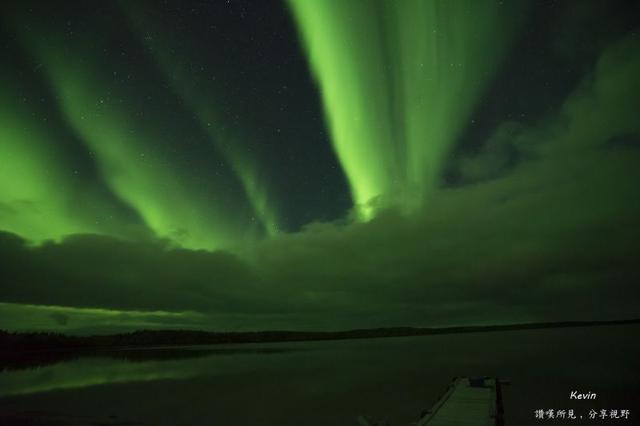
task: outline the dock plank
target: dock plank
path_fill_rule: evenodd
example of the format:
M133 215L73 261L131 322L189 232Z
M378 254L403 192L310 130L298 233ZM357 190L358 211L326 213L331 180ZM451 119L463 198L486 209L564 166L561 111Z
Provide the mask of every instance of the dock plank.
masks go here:
M457 378L442 398L437 402L429 413L418 422L416 426L488 426L495 425L495 411L496 405L495 380L486 378L484 387L472 387L468 378Z

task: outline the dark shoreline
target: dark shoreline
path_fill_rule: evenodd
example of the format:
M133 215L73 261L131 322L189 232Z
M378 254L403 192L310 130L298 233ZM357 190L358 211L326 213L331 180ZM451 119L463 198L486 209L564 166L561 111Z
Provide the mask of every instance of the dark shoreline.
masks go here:
M187 330L145 330L121 334L86 336L73 336L56 333L37 332L33 333L12 333L0 330L0 372L6 371L38 368L88 357L104 357L132 362L187 359L211 355L232 355L238 353L263 353L286 352L299 349L295 348L224 347L214 348L204 346L209 345L319 341L420 336L467 333L578 327L607 326L631 324L640 324L640 319L608 321L574 321L482 326L464 326L441 328L421 328L405 327L351 330L335 332L271 331L249 332L214 332ZM187 349L183 346L192 346Z
M443 334L486 332L536 329L640 324L640 319L635 319L604 321L571 321L482 326L462 326L438 328L399 327L366 329L359 329L333 332L283 331L229 332L215 332L191 330L143 330L127 333L107 335L79 336L72 336L59 333L35 332L31 333L16 333L0 330L0 346L4 354L10 354L45 351L92 350L107 349L202 345L312 341L419 336ZM0 359L5 357L0 354Z

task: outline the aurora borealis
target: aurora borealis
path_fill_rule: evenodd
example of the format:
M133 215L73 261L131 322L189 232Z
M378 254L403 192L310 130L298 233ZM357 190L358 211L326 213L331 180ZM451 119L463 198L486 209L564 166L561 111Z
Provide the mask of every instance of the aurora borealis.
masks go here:
M291 5L302 33L308 55L322 93L327 123L331 130L333 145L350 184L352 198L363 218L370 218L378 204L398 203L403 207L418 207L435 184L442 169L442 162L465 123L512 37L512 33L518 19L515 3L506 5L495 2L346 2L336 1L316 2L292 1Z
M640 85L639 9L633 1L595 2L321 0L168 2L4 2L0 9L0 38L4 64L0 68L0 261L0 329L47 329L81 333L135 328L312 329L620 318L639 317L636 256L640 239Z

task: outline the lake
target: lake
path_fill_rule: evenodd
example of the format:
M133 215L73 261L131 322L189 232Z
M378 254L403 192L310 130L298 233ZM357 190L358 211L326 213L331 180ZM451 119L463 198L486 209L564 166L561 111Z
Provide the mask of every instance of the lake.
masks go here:
M455 334L412 337L333 341L162 348L101 353L75 358L69 357L57 363L3 371L0 375L0 424L187 425L357 425L357 415L365 415L375 420L387 419L392 426L408 425L435 402L455 376L485 375L511 379L511 385L503 388L506 425L564 424L559 420L535 420L535 409L573 409L586 417L590 409L627 409L631 412L628 420L565 421L571 424L639 424L636 406L640 408L640 325L624 325ZM596 400L569 400L572 390L597 393Z

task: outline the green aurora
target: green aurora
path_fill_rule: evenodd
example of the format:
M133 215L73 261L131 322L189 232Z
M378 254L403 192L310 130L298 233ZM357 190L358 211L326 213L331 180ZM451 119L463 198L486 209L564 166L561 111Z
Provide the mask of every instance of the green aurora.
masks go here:
M460 134L511 41L519 20L517 3L462 1L346 2L337 0L320 2L292 0L290 4L296 18L310 62L322 93L326 120L331 130L333 146L349 181L352 196L362 218L371 219L376 205L392 202L409 209L419 207L436 184L443 169L443 162L453 143Z
M173 154L156 143L161 135L156 123L132 118L136 114L116 99L126 96L122 88L109 83L108 64L102 63L94 47L84 46L83 40L73 45L67 40L59 39L54 34L25 34L23 38L29 51L43 67L45 76L67 124L85 145L86 149L95 154L97 166L110 190L121 200L138 213L148 227L159 237L169 238L186 247L211 249L227 245L235 239L244 237L243 229L246 224L240 224L235 221L238 211L225 213L222 208L216 206L224 205L225 194L215 187L214 193L206 194L188 172L172 161ZM73 56L84 57L87 65L80 67L60 56L59 52L68 52ZM40 28L44 23L34 23ZM213 203L208 198L218 201Z
M193 79L193 65L189 66L189 59L180 54L180 49L176 47L168 47L173 54L167 55L167 46L171 46L171 37L164 37L165 28L154 28L153 22L146 18L146 11L128 11L134 25L149 48L168 82L195 113L201 126L232 167L234 172L240 180L245 193L255 213L268 235L273 236L279 229L278 221L274 206L267 191L269 176L264 172L260 172L259 165L251 156L249 150L241 143L242 135L231 134L224 125L225 121L224 113L215 107L215 100L220 90L216 90L214 82L210 79ZM123 2L124 7L135 8L131 3Z
M184 7L181 2L8 2L0 7L0 46L7 60L0 70L0 267L5 278L0 286L0 329L85 333L152 328L200 328L213 330L288 329L333 330L364 327L454 325L585 319L614 319L640 316L636 254L640 248L640 168L640 47L637 14L625 12L626 2L541 5L524 1L289 1L249 5L242 2L212 2Z

